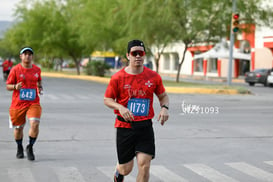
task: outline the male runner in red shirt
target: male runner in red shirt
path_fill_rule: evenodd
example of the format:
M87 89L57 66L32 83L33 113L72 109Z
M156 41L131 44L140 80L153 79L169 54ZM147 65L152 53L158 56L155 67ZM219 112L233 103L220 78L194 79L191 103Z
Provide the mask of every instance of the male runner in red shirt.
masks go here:
M13 91L12 100L11 105L9 110L11 127L15 128L14 129L14 135L17 145L17 158L24 158L23 147L22 143L23 139L23 132L24 126L26 122L26 116L30 122L29 137L29 143L26 148L27 156L29 160L36 160L33 151L33 145L37 138L39 131L39 125L42 109L40 105L39 93L40 95L42 90L41 77L41 69L32 63L33 57L33 50L29 47L24 47L20 52L21 63L13 67L7 80L6 83L7 90Z
M160 75L146 67L143 66L145 55L145 47L143 42L139 40L133 40L128 42L127 55L129 61L129 65L113 75L107 88L105 93L104 102L105 105L114 110L114 112L117 116L115 123L115 128L117 128L116 138L118 161L114 178L114 182L121 182L124 180L124 176L129 174L133 168L134 157L136 156L138 169L137 182L148 182L149 176L150 163L155 155L155 149L154 134L152 124L152 118L154 117L153 102L153 94L155 93L159 100L161 108L158 118L162 126L167 121L169 116L168 111L169 99L162 82Z

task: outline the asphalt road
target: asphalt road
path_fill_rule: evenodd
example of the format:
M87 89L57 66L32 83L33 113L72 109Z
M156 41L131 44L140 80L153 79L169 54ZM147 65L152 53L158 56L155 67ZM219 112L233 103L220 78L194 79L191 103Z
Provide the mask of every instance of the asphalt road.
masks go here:
M161 126L154 119L154 128L156 136L156 158L152 161L150 182L182 182L186 181L197 182L205 182L209 181L220 182L233 182L237 181L248 182L273 181L273 111L273 88L259 86L251 87L244 85L252 90L253 95L210 95L188 94L170 94L170 119L165 126ZM82 182L103 182L112 181L112 176L116 162L115 142L114 113L103 105L103 97L106 85L98 83L80 80L72 80L61 78L48 78L44 77L44 95L40 98L43 110L39 137L35 146L36 161L31 162L26 159L15 159L16 145L13 139L12 130L8 128L8 110L11 99L11 93L5 90L4 81L0 78L0 182ZM124 181L134 181L138 168L134 168L133 173ZM29 125L25 127L24 146L28 143L27 132ZM160 112L157 99L154 104L156 115Z

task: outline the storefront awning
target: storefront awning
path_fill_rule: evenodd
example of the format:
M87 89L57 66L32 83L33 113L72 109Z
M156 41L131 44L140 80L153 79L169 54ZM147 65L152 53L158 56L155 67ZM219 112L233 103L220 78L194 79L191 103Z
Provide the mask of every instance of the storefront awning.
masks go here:
M228 55L230 54L229 49L226 42L221 42L217 44L213 47L213 48L206 52L200 54L194 55L194 59L198 59L201 58L205 59L214 58L220 58L229 59L230 56ZM239 49L234 49L233 54L233 59L240 59L247 60L251 60L251 54L248 54L240 52Z

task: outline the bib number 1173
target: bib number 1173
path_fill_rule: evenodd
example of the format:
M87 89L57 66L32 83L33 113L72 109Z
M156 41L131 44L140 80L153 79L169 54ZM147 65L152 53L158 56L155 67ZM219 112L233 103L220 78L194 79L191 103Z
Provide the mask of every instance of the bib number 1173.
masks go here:
M130 99L128 102L127 108L135 115L133 116L148 116L149 112L149 107L150 101L149 99L133 98L134 99Z

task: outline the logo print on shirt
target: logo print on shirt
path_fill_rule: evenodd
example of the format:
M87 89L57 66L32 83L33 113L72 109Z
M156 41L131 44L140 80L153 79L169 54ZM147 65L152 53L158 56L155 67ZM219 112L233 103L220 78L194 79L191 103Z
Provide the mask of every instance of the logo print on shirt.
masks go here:
M131 85L129 84L125 84L123 88L126 89L130 89L131 87Z
M37 79L39 75L38 74L37 72L34 76L35 76Z
M146 86L151 87L153 85L152 81L151 83L149 79L148 82L145 83Z
M25 79L25 78L24 74L20 74L19 77Z

